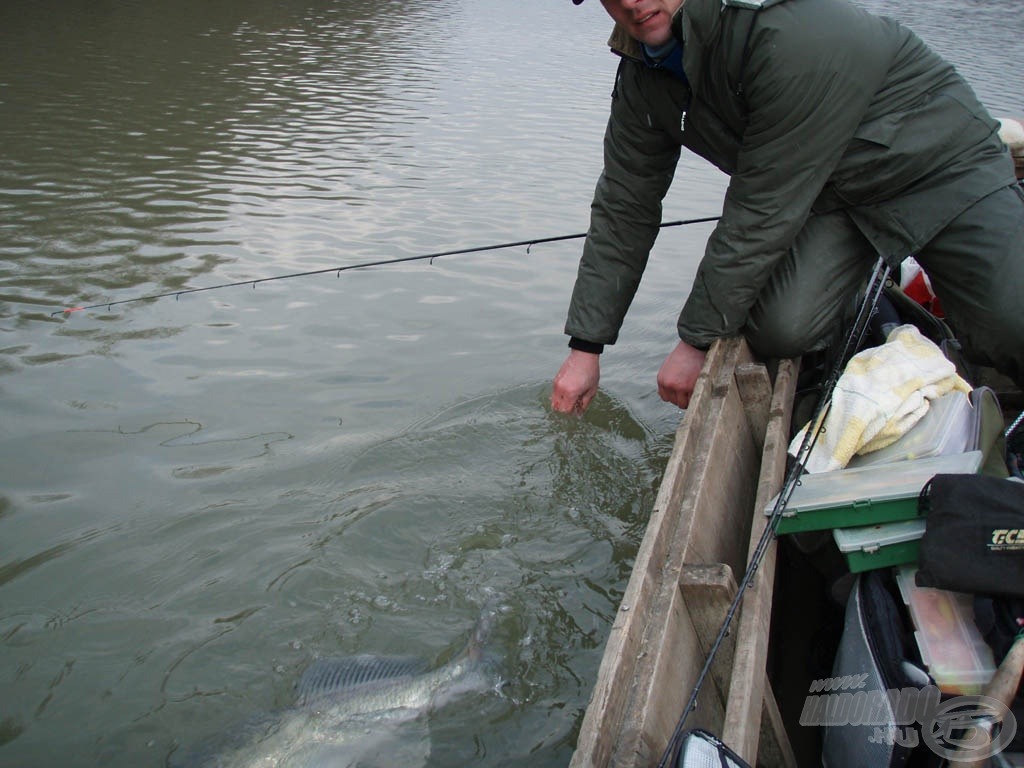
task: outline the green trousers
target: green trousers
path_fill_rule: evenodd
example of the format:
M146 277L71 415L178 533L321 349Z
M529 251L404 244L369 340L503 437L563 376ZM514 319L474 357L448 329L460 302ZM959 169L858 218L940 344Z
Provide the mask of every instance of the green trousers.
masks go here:
M925 271L969 362L997 368L1024 390L1024 189L1019 183L990 194L959 215L915 256ZM811 215L786 258L778 265L750 315L744 334L755 350L766 357L794 357L838 343L857 310L858 302L878 255L845 212Z

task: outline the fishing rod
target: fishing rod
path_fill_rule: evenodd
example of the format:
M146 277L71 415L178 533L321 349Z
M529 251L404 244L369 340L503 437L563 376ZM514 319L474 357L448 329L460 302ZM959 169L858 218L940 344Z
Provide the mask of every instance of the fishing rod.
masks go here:
M821 432L830 407L833 391L846 364L862 342L870 320L876 309L891 271L880 256L875 266L868 284L868 288L844 345L825 381L817 406L778 496L753 554L703 666L691 691L690 696L658 765L663 768L676 763L681 746L685 723L689 715L697 706L697 699L715 658L725 640L746 590L751 584L776 534L776 530L795 488L799 485L809 456Z
M52 312L51 316L114 306L160 299L173 296L177 298L184 295L250 285L254 288L261 283L334 273L339 277L341 273L347 271L423 260L427 260L431 263L437 258L498 250L525 246L528 252L535 245L586 238L587 233L570 234L443 251L426 254L370 261L338 267L332 267L255 279L230 282L210 286L183 289L84 306L70 307ZM720 217L714 216L664 222L658 228L665 228L717 221Z

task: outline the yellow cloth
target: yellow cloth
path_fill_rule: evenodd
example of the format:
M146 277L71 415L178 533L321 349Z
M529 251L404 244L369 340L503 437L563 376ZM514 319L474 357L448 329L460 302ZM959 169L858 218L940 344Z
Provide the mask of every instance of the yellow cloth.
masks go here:
M890 445L911 429L927 412L930 401L956 389L969 394L971 388L956 372L954 364L945 357L939 347L924 336L913 325L902 325L893 330L883 345L863 350L851 359L838 380L824 427L805 465L809 473L842 469L855 454L868 453ZM809 424L791 442L790 452L796 455Z

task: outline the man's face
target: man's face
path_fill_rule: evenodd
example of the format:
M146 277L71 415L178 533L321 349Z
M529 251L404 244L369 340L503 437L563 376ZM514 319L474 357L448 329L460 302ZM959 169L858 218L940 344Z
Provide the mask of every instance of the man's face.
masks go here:
M670 23L673 15L682 4L684 0L600 0L610 16L634 38L652 47L656 47L666 44L671 38Z

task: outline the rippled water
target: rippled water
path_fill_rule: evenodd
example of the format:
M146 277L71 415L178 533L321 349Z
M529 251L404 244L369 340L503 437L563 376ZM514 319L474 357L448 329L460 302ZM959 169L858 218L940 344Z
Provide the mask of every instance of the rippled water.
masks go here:
M605 357L602 394L585 420L558 417L545 407L550 379L566 350L561 328L579 251L579 240L210 291L152 302L112 304L132 297L585 230L615 61L602 46L609 26L597 2L462 0L109 3L9 0L0 7L0 684L0 766L153 766L248 716L289 704L294 680L312 657L375 651L439 658L461 646L481 607L497 598L506 607L491 648L501 660L502 688L457 704L431 720L432 765L559 766L567 761L679 416L652 391L655 372L674 338L674 319L710 228L706 225L664 231L619 344ZM1019 0L906 4L877 0L869 6L906 18L968 73L994 112L1021 114ZM670 219L717 214L725 178L696 159L684 158L664 213ZM64 316L62 307L107 303L111 306Z

